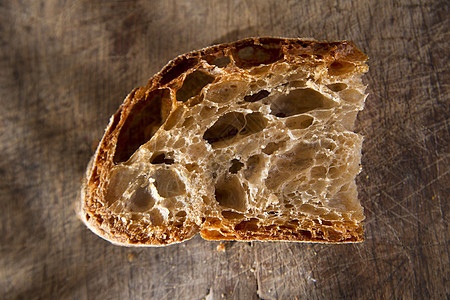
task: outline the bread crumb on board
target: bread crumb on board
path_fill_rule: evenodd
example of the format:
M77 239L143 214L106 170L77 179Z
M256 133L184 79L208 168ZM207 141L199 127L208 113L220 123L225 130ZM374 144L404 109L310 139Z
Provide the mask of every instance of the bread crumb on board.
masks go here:
M225 252L225 242L222 242L218 244L217 247L217 251L220 252Z

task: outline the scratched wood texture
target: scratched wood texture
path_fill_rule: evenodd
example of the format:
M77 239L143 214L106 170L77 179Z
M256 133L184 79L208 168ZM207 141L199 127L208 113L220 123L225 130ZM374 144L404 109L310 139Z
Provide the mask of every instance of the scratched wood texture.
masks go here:
M449 112L449 1L238 1L213 0L195 1L58 1L54 0L18 1L0 1L0 299L286 299L449 299ZM360 197L366 213L366 243L350 245L333 245L282 243L226 243L224 252L216 251L219 243L203 241L199 236L183 244L153 249L114 247L87 230L75 217L74 206L83 173L96 143L101 137L109 118L132 88L143 84L169 60L179 54L213 44L258 35L294 37L313 37L320 40L352 40L370 56L370 71L365 78L369 94L365 110L358 116L357 130L365 136L363 170L358 179Z

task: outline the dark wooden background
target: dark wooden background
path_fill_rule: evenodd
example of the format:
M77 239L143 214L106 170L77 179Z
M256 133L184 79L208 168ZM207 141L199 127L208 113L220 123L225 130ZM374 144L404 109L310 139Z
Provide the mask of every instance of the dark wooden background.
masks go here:
M0 1L0 298L5 299L275 299L449 299L449 281L449 106L449 1L281 1L221 1L123 1L53 0L19 1ZM74 206L83 173L109 118L131 89L144 83L172 58L185 52L221 42L258 35L293 37L311 37L321 40L351 39L370 56L370 71L365 78L369 94L365 110L358 115L357 130L365 136L363 170L358 178L360 197L366 213L366 242L361 244L337 245L282 243L226 243L224 252L217 251L218 242L208 242L196 237L185 243L162 248L127 248L114 246L90 233L75 216Z

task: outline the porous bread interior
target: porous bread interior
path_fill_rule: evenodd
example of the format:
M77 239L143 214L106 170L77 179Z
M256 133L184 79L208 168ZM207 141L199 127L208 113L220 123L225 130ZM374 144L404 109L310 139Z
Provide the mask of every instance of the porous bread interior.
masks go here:
M325 241L337 241L345 239L345 228L350 224L357 229L364 218L362 208L358 200L355 179L360 170L360 154L362 137L352 131L357 112L363 109L365 97L361 76L367 70L360 66L333 77L329 65L305 61L296 63L281 61L248 69L236 67L232 60L223 67L202 60L199 67L184 74L186 83L189 75L190 83L182 94L171 88L167 88L172 105L164 125L126 161L118 162L112 167L103 204L130 228L145 228L160 240L164 240L164 228L196 224L205 239L255 240L255 233L262 230L274 240L292 239L287 235L283 238L280 234L284 230L301 232L307 242L320 237ZM318 233L314 229L317 223L330 230Z

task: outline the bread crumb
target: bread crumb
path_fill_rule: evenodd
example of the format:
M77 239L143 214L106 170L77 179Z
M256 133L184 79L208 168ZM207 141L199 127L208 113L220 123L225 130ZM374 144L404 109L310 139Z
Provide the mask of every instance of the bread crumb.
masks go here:
M362 137L349 131L366 98L360 78L368 69L365 55L349 42L318 43L302 40L300 48L297 39L253 38L184 54L171 61L171 70L166 68L151 79L152 85L134 90L126 99L117 113L113 115L86 173L81 194L80 212L89 228L113 243L128 246L161 246L190 239L197 232L206 240L224 239L248 241L243 248L258 246L250 240L273 240L303 242L362 242L363 209L356 197L357 189L354 179L359 172ZM336 187L336 192L345 191L345 197L340 197L338 203L328 203L328 187ZM230 241L215 243L217 252L225 252L233 247ZM97 208L112 216L105 222L96 214ZM125 254L129 262L141 253ZM342 186L340 177L346 173L346 185ZM267 53L260 49L261 45L270 47ZM211 177L215 179L213 189L209 189ZM201 221L202 226L194 226L192 220ZM341 210L344 206L353 209L348 213ZM320 241L312 232L321 232ZM340 224L343 216L349 226ZM222 58L227 59L226 63L215 61ZM216 70L210 73L207 64ZM130 241L123 241L122 232ZM344 227L337 231L332 228L337 226ZM91 203L98 203L94 211Z
M220 252L225 252L225 244L226 243L222 242L221 243L217 245L217 251Z
M134 260L135 256L135 254L133 253L129 253L128 256L128 262L132 262Z

